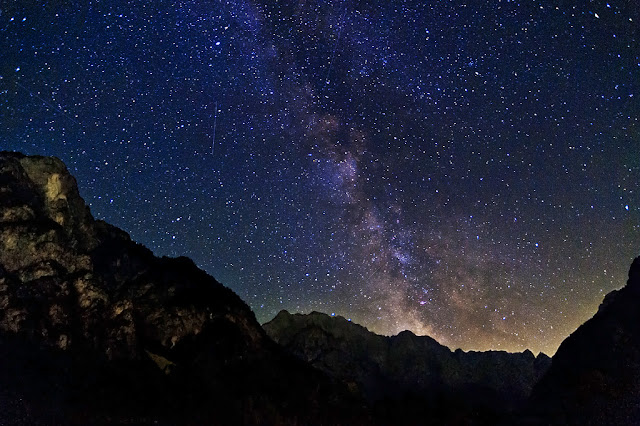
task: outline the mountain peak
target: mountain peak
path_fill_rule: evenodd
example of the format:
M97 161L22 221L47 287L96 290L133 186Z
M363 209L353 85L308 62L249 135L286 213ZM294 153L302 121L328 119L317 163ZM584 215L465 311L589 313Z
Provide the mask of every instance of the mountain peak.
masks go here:
M640 256L633 261L629 271L629 278L625 287L607 294L597 313L563 341L553 358L551 367L534 390L530 411L540 418L542 422L578 424L638 424L640 420L640 329Z
M333 415L320 416L321 412L335 413L342 421L353 420L343 404L345 389L330 382L325 376L283 352L269 340L247 305L235 294L186 258L155 257L151 251L132 241L124 231L93 218L78 191L76 181L59 159L4 152L0 154L0 367L0 424L15 424L16 419L25 418L24 423L68 424L78 417L83 424L124 423L221 424L338 424Z

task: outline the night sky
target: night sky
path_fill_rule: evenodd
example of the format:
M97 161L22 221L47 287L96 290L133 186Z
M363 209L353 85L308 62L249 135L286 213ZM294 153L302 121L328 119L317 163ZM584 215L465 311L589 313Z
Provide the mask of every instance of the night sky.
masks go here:
M81 192L95 216L124 229L158 255L184 255L243 297L263 323L283 308L295 313L316 310L349 318L382 335L407 330L431 336L452 348L524 350L553 354L562 340L595 312L605 293L624 285L630 263L640 252L640 11L637 1L464 1L339 0L49 1L10 0L0 3L0 149L60 157L78 179Z

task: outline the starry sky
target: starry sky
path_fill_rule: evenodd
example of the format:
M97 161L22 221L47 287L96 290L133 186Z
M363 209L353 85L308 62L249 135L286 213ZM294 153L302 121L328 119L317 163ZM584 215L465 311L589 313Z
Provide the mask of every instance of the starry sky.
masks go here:
M344 316L384 335L406 330L429 335L452 348L544 351L552 355L562 340L595 312L604 294L625 284L629 264L640 252L640 12L636 1L513 1L313 0L55 1L9 0L0 3L0 149L60 157L79 181L80 190L95 216L122 228L158 255L184 255L238 293L264 323L283 308L293 312L319 311Z

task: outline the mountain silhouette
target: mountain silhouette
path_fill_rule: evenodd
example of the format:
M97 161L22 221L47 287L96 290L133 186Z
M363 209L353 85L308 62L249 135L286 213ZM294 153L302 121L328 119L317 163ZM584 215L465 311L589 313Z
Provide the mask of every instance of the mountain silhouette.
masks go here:
M529 350L522 353L509 353L502 351L474 352L453 351L427 336L416 336L408 330L391 337L378 335L341 317L332 317L315 311L308 315L292 314L282 310L273 320L263 325L269 335L294 355L346 384L363 395L373 405L377 419L385 418L390 424L402 417L404 423L413 423L414 419L430 418L432 423L482 422L489 423L498 421L521 406L529 396L534 385L550 365L550 358L541 353L536 358Z
M461 424L640 424L640 257L633 262L626 286L606 296L598 312L565 340L551 360L543 354L452 351L431 338L406 331L391 337L379 336L348 320L315 312L308 315L281 312L262 328L246 303L187 258L158 257L117 228L94 218L78 191L76 182L60 159L0 151L0 425L105 425L110 424L201 425L364 425Z
M78 192L76 182L59 159L2 152L0 158L0 424L253 424L370 424L359 403L345 388L335 384L322 373L286 353L268 338L248 306L233 292L196 267L189 258L157 258L145 247L133 242L125 232L93 217Z
M530 423L551 424L564 424L625 425L640 424L640 256L633 261L626 286L607 295L595 315L564 340L553 358L552 365L534 389L529 409Z

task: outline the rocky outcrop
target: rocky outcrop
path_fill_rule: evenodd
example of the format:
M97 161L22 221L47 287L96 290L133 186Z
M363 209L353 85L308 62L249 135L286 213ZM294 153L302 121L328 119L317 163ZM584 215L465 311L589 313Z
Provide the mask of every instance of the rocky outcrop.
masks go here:
M498 351L480 352L451 351L428 336L417 336L407 331L391 337L377 335L341 317L332 317L315 312L308 315L292 314L282 310L271 322L262 325L269 335L293 354L332 376L345 382L353 389L361 393L377 407L377 416L391 420L394 416L405 415L407 423L426 416L436 422L454 423L459 421L482 422L498 421L504 414L517 408L529 395L534 385L549 366L550 360L544 353L536 357L529 351L516 354Z
M610 424L623 425L640 424L640 257L635 259L630 269L626 286L607 295L596 314L563 341L553 358L551 367L534 390L527 417L530 424L566 424L577 425L590 424L599 425Z
M126 233L102 221L95 221L79 194L75 181L58 159L2 152L0 156L0 391L0 424L263 424L326 424L366 422L357 402L324 375L285 353L266 336L248 306L234 293L201 270L189 258L156 258L149 250L133 242Z

